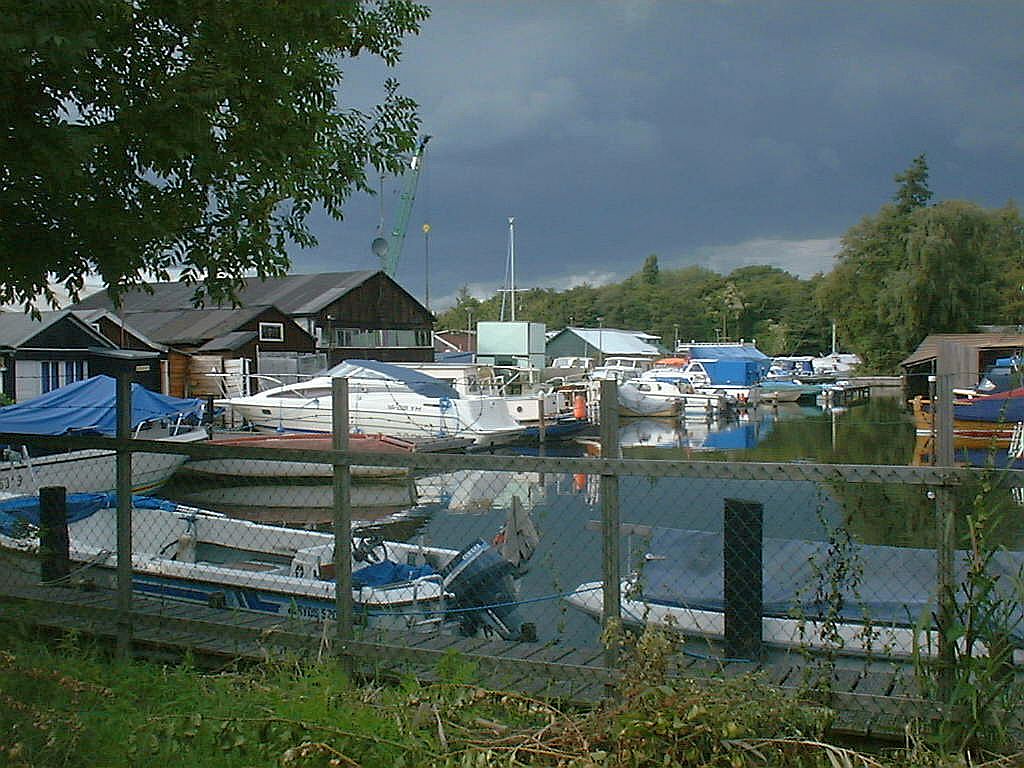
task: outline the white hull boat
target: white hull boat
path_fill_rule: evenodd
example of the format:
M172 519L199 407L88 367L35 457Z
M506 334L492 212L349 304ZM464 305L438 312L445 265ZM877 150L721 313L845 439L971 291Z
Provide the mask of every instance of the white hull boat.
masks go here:
M68 493L112 492L116 486L116 452L102 449L84 449L41 456L30 456L27 451L17 452L9 451L0 465L0 492L19 495L38 493L39 488L50 486L63 486ZM170 454L133 452L131 464L131 481L133 494L149 492L162 487L188 458L186 454ZM206 439L206 430L192 430L182 434L158 439L175 442L191 442Z
M35 398L0 409L0 432L15 435L88 435L115 436L117 427L116 381L108 376L100 375L62 387ZM11 494L34 494L44 486L63 486L69 493L113 491L116 486L116 452L105 449L84 449L35 456L22 444L10 441L0 454L0 492ZM130 418L133 438L174 442L191 442L208 438L206 431L195 426L201 419L204 407L201 400L169 397L132 384L132 411ZM184 454L132 452L132 490L137 493L151 491L161 486L188 457Z
M939 646L932 622L937 584L935 550L861 544L851 555L851 584L836 583L833 601L821 597L821 578L827 578L834 555L827 542L764 538L762 557L763 567L761 640L764 644L858 654L876 653L909 658L919 651L929 655ZM638 569L621 583L621 615L624 623L635 626L660 625L689 637L722 640L725 635L723 539L722 533L655 528L649 539L650 548ZM1024 563L1021 552L999 552L989 564L990 575L998 580L998 593L1005 599ZM603 609L603 582L594 581L582 583L565 598L570 606L600 620ZM1020 606L1008 620L1017 663L1024 661ZM956 583L960 583L966 567L966 553L958 553Z
M133 591L138 594L229 609L249 610L302 621L322 622L336 619L333 534L248 522L154 498L137 497L133 500L132 553ZM461 551L381 539L356 533L352 542L353 608L373 626L435 630L446 624L470 635L483 628L510 640L535 639L533 627L519 622L511 576L512 566L490 545L479 539ZM70 559L79 576L109 585L115 577L117 561L116 500L111 494L68 496ZM6 557L38 557L38 498L25 497L0 502L0 552Z
M511 418L503 398L487 396L460 397L450 386L428 376L384 363L360 360L346 362L311 380L274 388L249 396L218 400L217 405L229 408L234 417L260 431L281 432L331 433L333 429L332 377L343 376L349 380L349 427L351 431L413 439L449 437L472 439L476 446L483 447L511 442L522 436L524 428Z

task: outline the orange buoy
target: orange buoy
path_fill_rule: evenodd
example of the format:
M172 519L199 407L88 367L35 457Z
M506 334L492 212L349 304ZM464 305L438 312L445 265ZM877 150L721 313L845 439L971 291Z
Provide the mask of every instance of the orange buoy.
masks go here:
M574 404L573 413L575 419L586 419L586 400L582 394L577 394L574 399Z

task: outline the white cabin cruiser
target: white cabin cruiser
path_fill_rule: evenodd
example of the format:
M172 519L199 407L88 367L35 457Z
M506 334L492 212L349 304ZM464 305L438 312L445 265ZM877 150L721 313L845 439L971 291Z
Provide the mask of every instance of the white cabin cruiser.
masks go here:
M510 442L521 436L524 428L511 417L503 398L481 395L462 397L451 385L432 377L400 366L369 360L348 360L309 380L265 390L254 395L217 400L216 404L230 409L233 415L260 431L326 433L332 432L332 378L341 376L349 380L349 418L351 432L372 433L404 438L443 437L468 438L481 447Z

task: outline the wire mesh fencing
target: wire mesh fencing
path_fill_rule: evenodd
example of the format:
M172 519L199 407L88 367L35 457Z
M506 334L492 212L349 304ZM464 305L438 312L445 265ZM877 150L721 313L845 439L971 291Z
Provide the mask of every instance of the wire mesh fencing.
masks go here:
M1022 648L1020 472L990 468L636 459L571 455L434 454L372 445L336 452L329 437L233 436L224 441L141 434L133 439L28 437L9 444L0 475L5 493L0 541L0 590L43 602L56 587L76 594L117 598L107 617L130 642L149 616L147 639L171 635L180 622L204 621L206 641L230 627L255 632L257 646L275 627L304 632L335 647L432 652L447 648L509 661L585 662L601 669L616 659L604 653L610 628L630 636L652 626L666 629L681 657L726 667L812 670L850 688L877 668L902 669L906 695L938 696L957 680L948 673L980 659L1016 674ZM897 691L892 681L877 693Z

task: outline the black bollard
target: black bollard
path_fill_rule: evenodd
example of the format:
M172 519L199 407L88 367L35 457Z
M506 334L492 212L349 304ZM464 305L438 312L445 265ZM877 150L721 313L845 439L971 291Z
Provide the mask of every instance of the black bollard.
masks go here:
M69 537L67 525L66 493L64 487L47 486L39 489L40 517L39 535L40 547L40 577L43 582L51 582L67 577L70 573L69 550Z
M760 656L762 642L763 588L763 505L757 502L725 498L723 547L724 583L725 653L730 657L753 659Z

